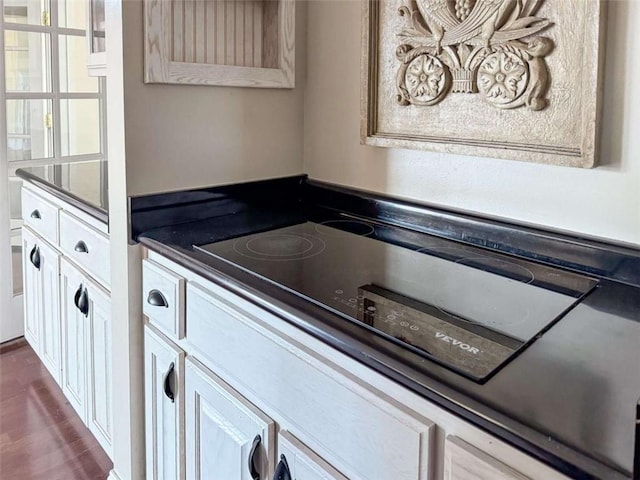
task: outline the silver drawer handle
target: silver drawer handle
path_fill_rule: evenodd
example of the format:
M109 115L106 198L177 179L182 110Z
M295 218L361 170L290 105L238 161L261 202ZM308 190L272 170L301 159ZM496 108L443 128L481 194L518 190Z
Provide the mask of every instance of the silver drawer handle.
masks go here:
M74 248L75 251L81 253L89 253L88 247L84 241L81 240L77 242Z
M164 295L158 290L154 289L149 292L147 300L147 303L153 306L164 307L168 307L168 303Z

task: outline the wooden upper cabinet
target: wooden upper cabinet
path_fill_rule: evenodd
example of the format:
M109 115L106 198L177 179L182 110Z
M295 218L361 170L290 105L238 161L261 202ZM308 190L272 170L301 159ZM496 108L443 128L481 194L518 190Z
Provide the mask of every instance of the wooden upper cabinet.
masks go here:
M145 36L145 83L162 83L274 88L293 88L295 81L295 0L144 0Z

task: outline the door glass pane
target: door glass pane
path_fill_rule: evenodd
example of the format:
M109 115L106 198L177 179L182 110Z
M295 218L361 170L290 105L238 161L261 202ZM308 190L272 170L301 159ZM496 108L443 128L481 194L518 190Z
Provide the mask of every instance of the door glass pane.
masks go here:
M50 12L49 1L47 0L3 0L4 7L3 11L4 17L4 21L10 23L16 23L38 25L42 25L45 18L43 18L43 12Z
M17 177L9 177L9 199L10 213L11 229L16 229L22 227L22 213L21 196L22 180Z
M58 0L58 23L60 27L67 28L80 29L84 30L86 27L86 4L87 4L86 0Z
M21 195L22 179L9 176L9 200L11 239L12 278L13 294L17 295L21 294L23 290L21 256L22 251L21 242L21 228L22 224L21 203Z
M6 100L7 116L7 156L9 161L17 161L53 157L52 122L51 118L52 100L20 100Z
M5 29L5 75L7 92L51 92L50 60L50 35L41 33L16 31Z
M60 74L60 92L98 92L98 78L88 76L87 63L87 42L85 37L60 35L59 40Z
M21 230L11 230L11 249L12 271L12 284L13 296L23 294L23 275L21 259L22 253Z
M61 100L61 150L62 156L78 155L100 153L100 107L98 99L71 99L67 100Z
M105 0L91 0L91 23L90 27L91 31L91 53L105 52Z

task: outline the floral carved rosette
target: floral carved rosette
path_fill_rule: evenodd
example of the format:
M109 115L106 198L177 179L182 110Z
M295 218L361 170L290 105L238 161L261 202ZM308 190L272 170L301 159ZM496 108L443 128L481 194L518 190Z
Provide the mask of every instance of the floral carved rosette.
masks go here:
M536 14L544 0L409 0L411 4L400 7L399 14L408 20L408 25L397 35L402 43L396 48L396 56L401 63L396 78L398 104L428 106L438 104L450 93L479 94L488 103L499 108L508 109L526 106L533 110L543 110L548 104L546 97L550 79L545 57L553 48L552 40L537 34L553 25L548 19L538 18Z

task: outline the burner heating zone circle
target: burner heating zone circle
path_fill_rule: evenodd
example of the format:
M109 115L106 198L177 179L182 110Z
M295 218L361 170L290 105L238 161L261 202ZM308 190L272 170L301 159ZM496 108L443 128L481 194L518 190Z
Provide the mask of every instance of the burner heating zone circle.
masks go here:
M276 234L262 234L247 240L241 239L235 242L233 246L234 250L239 254L248 258L257 260L274 261L294 261L312 257L323 252L326 246L325 242L321 239L314 236L302 233L298 234L280 233Z

